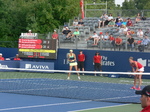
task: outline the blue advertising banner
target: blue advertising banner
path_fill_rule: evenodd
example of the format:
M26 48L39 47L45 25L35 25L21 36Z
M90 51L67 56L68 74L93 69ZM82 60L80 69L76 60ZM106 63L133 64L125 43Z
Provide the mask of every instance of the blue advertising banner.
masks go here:
M0 71L11 71L9 72L14 71L15 72L16 71L18 70L5 70L1 68L19 68L20 66L20 61L0 61Z
M54 63L53 62L32 62L32 61L22 61L20 62L20 68L24 68L24 69L54 70ZM36 72L36 71L32 71L32 72ZM38 72L40 72L38 71ZM42 72L44 72L42 71ZM31 71L30 71L31 72Z

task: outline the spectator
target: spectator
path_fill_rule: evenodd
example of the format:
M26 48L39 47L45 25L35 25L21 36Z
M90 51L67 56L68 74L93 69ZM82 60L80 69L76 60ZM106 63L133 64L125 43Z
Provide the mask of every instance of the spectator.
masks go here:
M112 18L108 24L108 27L114 27L115 25L115 20L113 19Z
M29 36L33 36L32 30L28 30L27 36L28 35Z
M142 30L143 29L138 29L137 34L137 38L138 36L141 40L143 38L144 34Z
M80 19L79 23L78 21L78 26L84 26L84 23L82 19Z
M95 41L94 42L93 46L94 45L97 45L100 38L94 30L93 35L94 36L90 36L87 40L86 38L86 41L91 40Z
M119 19L117 23L116 24L117 27L120 27L122 24L121 20Z
M94 68L95 72L97 71L95 70L102 71L101 67L102 63L101 65L102 57L101 55L100 57L100 53L96 52L94 58L93 56L93 60ZM96 77L96 73L95 74Z
M73 32L72 37L77 37L80 33L78 29L79 28L76 28L74 34Z
M73 26L78 26L78 19L76 17L75 20L73 22Z
M102 21L101 17L98 21L98 28L102 27L101 26Z
M122 40L119 35L115 40L115 44L114 42L115 46L114 44L114 51L118 46L119 50L120 51L122 44Z
M135 20L136 23L140 21L141 21L141 17L140 13L138 13Z
M66 30L67 25L64 25L63 30L62 28L62 33L65 29Z
M150 29L147 29L144 34L145 35L150 35Z
M102 22L102 27L106 26L105 25L105 23L108 19L108 17L106 13L105 13L101 16Z
M100 39L102 40L104 38L103 33L104 32L100 32L99 35Z
M118 30L119 30L119 34L123 34L124 28L124 27L125 26L121 25Z
M144 51L145 47L147 47L150 42L150 40L146 34L144 37L144 39L142 39L141 43L142 44L138 46L139 51L142 52Z
M134 42L135 42L134 38L130 35L131 36L127 36L129 37L127 41L127 45L130 47L131 51L133 50L134 46Z
M126 35L127 35L128 28L124 25L123 26L123 34Z
M71 30L68 29L70 28L66 27L66 29L62 32L63 36L66 40L69 39L71 39Z
M127 31L127 36L130 35L135 34L135 32L130 30L129 28Z
M52 35L52 39L58 39L58 35L55 29Z
M111 42L115 40L115 38L111 35L109 35L109 39Z
M140 97L141 103L141 107L143 108L142 111L139 112L150 112L150 85L147 85L149 86L145 86L140 92L139 90L134 93L141 95L141 99Z
M3 61L4 59L4 57L2 57L2 53L0 53L0 61Z
M18 54L16 54L16 57L12 60L16 60L20 61L22 59L20 59Z
M119 20L122 21L124 20L120 17L120 15L117 16L119 17L117 17L115 22L118 23Z
M111 44L114 46L114 44L115 38L111 35L109 35L109 39Z
M109 34L110 33L106 32L103 38L103 40L109 40Z
M113 18L112 14L109 14L108 18L105 23L107 26L109 23Z
M126 26L127 24L127 20L125 18L122 23L122 25Z
M84 67L85 55L84 56L83 51L80 51L79 55L78 53L78 70L79 72L81 68L83 72L84 71ZM84 75L84 74L85 73L81 74Z
M128 18L127 21L127 26L133 26L133 24L130 18Z

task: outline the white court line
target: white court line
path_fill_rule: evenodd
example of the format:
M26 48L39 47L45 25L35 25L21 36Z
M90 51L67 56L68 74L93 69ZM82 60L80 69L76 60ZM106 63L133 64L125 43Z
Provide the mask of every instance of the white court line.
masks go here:
M79 110L69 111L67 112L79 112L87 110L98 109L106 108L117 107L129 105L132 105L130 104L120 104L122 105L109 106L99 107L93 108L83 109Z
M23 109L32 108L36 108L50 106L56 106L61 105L74 104L81 103L92 102L92 100L88 100L84 101L80 101L74 102L60 103L50 104L38 105L28 106L20 107L8 108L0 109L0 111L14 110Z

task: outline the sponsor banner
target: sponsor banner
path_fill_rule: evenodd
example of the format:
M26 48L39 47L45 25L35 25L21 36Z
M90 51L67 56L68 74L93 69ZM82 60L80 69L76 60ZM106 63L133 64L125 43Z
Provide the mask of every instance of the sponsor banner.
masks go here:
M19 68L20 66L20 61L0 61L0 71L5 71L12 72L12 71L16 72L18 70L5 70L1 68Z
M20 68L30 69L34 69L45 70L54 70L54 63L52 62L37 62L25 61L21 61L20 64ZM32 72L36 72L38 71L34 71ZM31 72L30 70L29 72ZM40 72L39 70L38 72ZM42 72L43 72L43 71L42 70Z

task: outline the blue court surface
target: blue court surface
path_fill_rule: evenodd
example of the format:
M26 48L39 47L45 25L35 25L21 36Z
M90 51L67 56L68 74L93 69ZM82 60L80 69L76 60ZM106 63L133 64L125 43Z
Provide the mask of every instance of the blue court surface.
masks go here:
M101 102L97 102L89 100L85 100L69 99L63 98L47 97L41 96L23 95L19 94L5 93L0 93L1 100L0 103L0 112L75 112L77 110L85 110L93 108L99 108L103 107L118 106L123 105L125 104L115 103Z

